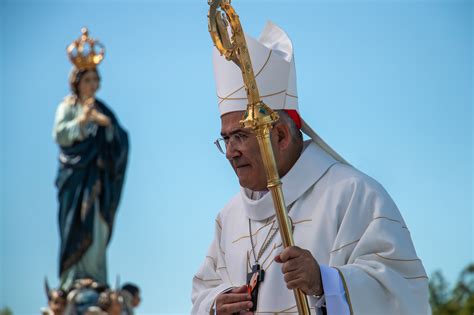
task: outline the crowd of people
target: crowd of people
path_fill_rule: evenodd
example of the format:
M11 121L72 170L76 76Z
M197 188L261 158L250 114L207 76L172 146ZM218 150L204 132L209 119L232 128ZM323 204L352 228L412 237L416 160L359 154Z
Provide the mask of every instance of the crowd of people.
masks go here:
M97 282L91 279L78 279L74 283L70 290L58 289L52 289L46 284L45 288L48 301L48 306L41 310L42 315L134 315L134 309L141 303L140 290L138 286L131 283L127 283L117 289L112 289L106 285Z

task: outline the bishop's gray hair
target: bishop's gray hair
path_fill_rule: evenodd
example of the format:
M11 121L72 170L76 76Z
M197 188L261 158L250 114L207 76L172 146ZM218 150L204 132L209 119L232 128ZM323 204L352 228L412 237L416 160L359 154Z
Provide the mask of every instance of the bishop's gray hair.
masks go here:
M299 140L297 141L303 140L303 138L301 130L297 127L295 122L294 121L288 114L288 113L283 110L277 110L277 112L280 118L279 122L286 124L289 127L291 135L294 141Z

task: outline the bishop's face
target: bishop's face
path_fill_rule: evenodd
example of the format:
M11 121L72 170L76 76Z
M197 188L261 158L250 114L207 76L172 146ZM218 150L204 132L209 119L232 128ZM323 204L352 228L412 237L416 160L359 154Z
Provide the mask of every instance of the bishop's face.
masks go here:
M234 170L239 180L240 185L245 188L255 191L262 191L266 189L267 182L263 162L261 158L259 146L255 135L250 130L241 128L239 121L241 120L244 112L240 111L238 112L232 112L225 114L221 117L221 136L227 141L226 148L226 156Z

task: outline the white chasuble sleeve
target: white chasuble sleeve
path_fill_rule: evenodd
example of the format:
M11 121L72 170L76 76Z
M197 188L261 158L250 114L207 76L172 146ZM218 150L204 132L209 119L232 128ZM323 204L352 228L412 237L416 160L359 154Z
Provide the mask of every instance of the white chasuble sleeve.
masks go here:
M407 227L396 206L388 194L377 182L366 176L345 179L341 185L350 189L341 189L339 196L342 203L340 209L344 209L339 214L339 224L337 236L330 254L330 265L336 267L340 274L344 284L347 300L352 314L397 314L414 315L431 313L428 301L428 279L421 261L417 256Z
M192 296L191 296L193 305L191 314L214 314L215 299L219 294L232 288L233 286L231 285L225 270L226 266L225 267L224 253L220 247L220 243L222 228L222 226L219 215L216 220L215 231L215 236L208 251L206 258L193 279L192 286Z
M338 273L337 269L329 267L322 264L320 265L321 277L324 291L324 295L320 301L313 302L314 306L320 308L322 303L326 305L328 314L349 315L350 313L349 305L345 296L345 291L343 283L339 273ZM310 302L315 300L313 298Z

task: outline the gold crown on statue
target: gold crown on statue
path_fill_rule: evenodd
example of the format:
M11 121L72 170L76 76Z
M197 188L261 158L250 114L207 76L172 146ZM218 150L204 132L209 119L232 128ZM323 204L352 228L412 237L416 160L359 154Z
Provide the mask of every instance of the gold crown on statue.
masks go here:
M78 39L73 41L66 49L70 60L78 70L84 70L95 69L97 65L101 63L104 58L105 51L105 47L98 41L88 36L88 30L85 26L81 29L82 35Z

